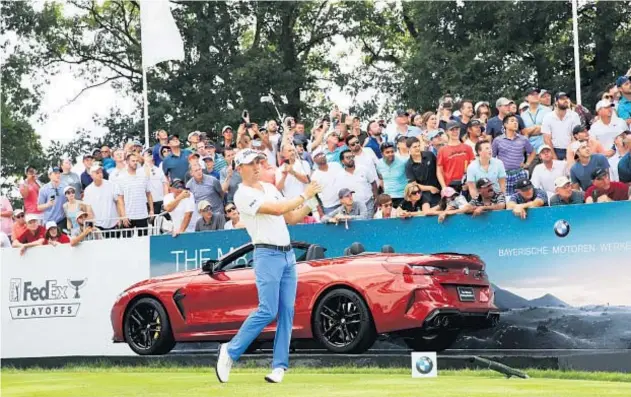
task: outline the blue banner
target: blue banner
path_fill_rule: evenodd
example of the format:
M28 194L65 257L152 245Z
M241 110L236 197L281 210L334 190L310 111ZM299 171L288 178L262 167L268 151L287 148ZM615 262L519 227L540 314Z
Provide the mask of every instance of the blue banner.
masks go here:
M510 211L495 211L475 218L467 215L453 215L439 225L436 217L358 221L337 224L298 225L290 228L291 239L319 244L327 249L326 257L341 256L345 248L360 241L368 251L380 251L383 245L390 245L398 252L432 253L438 252L476 253L487 263L487 271L496 291L496 303L503 311L504 341L497 335L477 335L468 340L466 347L489 348L631 348L631 336L628 332L631 321L631 201L600 204L563 206L529 210L526 220L519 219ZM250 240L245 230L182 234L175 238L167 235L151 237L150 263L152 276L199 267L208 259L217 258ZM528 334L531 346L524 346L524 333Z

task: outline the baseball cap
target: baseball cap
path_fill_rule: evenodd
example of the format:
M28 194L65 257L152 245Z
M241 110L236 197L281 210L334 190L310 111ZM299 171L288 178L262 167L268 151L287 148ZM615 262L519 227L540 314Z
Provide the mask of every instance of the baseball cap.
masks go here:
M614 107L615 105L614 103L608 100L605 99L600 101L596 104L596 112L603 108Z
M393 148L395 147L394 143L390 142L384 142L380 145L380 149L382 152L389 148Z
M46 231L47 231L52 228L57 228L58 226L56 222L52 221L48 221L45 225L45 227Z
M225 125L222 129L222 135L226 130L231 129L229 130L233 131L232 127L229 125Z
M66 193L70 190L75 190L74 186L70 185L66 186L63 190L64 195Z
M198 203L197 207L200 212L208 207L211 207L211 203L206 200L203 200Z
M85 216L89 215L87 213L83 211L79 211L78 213L77 211L76 218L80 218L82 216L87 215Z
M564 97L568 97L567 93L566 93L562 91L558 92L555 96L555 101L557 101L561 98Z
M338 193L338 197L341 198L348 196L350 194L354 194L355 192L347 188L341 188Z
M180 179L176 178L171 182L171 187L174 188L178 189L182 189L185 187L185 183Z
M171 140L178 139L179 141L179 137L176 135L170 135L168 138L168 142L173 141Z
M27 223L32 221L34 220L38 221L39 219L38 215L34 214L26 214L25 219L25 220Z
M591 177L592 180L596 179L605 175L608 175L608 170L603 168L597 168L592 172Z
M539 154L544 150L549 149L547 150L552 150L552 149L549 145L545 144L542 144L537 150L537 154Z
M96 172L103 167L99 164L101 163L98 163L91 166L89 171L91 172L89 173Z
M581 132L583 132L587 130L585 126L581 125L578 125L574 127L572 131L572 134L575 135Z
M525 178L523 179L521 179L516 182L515 187L516 190L527 190L533 187L532 183L529 179Z
M456 194L457 193L455 189L451 187L446 187L442 189L441 193L441 197L446 198L444 197L449 198Z
M438 130L434 130L427 133L428 139L431 140L435 138L437 136L444 133L445 132L441 129L436 129Z
M317 157L321 155L325 155L324 151L321 149L316 149L312 154L312 158L315 159Z
M22 209L17 209L13 211L13 215L16 216L21 215L19 214L24 214L24 210Z
M461 126L459 122L454 120L450 120L446 125L446 130L448 131L452 129L456 128L460 129Z
M97 152L100 153L101 153L101 149L97 148L93 149L91 153L93 157Z
M476 188L479 189L492 185L493 183L491 180L485 177L481 177L476 183Z
M142 153L143 156L148 154L153 155L153 152L151 148L147 148L143 150Z
M189 141L191 138L191 137L196 136L200 137L201 136L201 132L199 131L194 131L190 133L189 133L187 138L188 138Z
M250 164L257 159L261 159L265 157L258 151L250 149L246 149L240 151L235 158L235 164L238 168L238 166L246 164Z
M94 159L93 155L90 153L88 154L83 155L82 159L84 160L87 159Z
M510 100L509 99L504 97L500 97L496 102L496 107L498 107L508 105L512 103L514 103L514 101Z
M191 158L195 158L199 159L200 157L200 155L196 153L193 153L188 156L188 160L193 159Z
M519 105L518 109L521 110L529 107L529 106L528 102L523 102Z
M478 119L471 119L467 124L467 128L478 126L482 126L482 121Z
M214 162L214 158L211 156L207 155L203 157L202 160L204 161L209 160Z
M48 171L48 174L55 173L60 173L61 171L62 170L58 167L56 166L54 167L50 167Z
M560 176L555 179L554 184L555 188L561 188L568 184L569 183L571 183L570 179L565 176Z
M539 97L541 97L546 94L550 95L550 92L548 90L542 89L541 89L539 93Z
M530 95L534 93L539 94L541 90L535 87L531 87L526 90L526 95Z
M619 87L620 87L631 79L629 76L621 76L617 78L616 82L616 86Z
M397 118L398 117L404 117L402 116L408 117L409 115L409 114L406 110L402 109L398 109L395 114Z
M133 140L132 143L133 146L141 146L141 147L143 146L141 142L137 140Z

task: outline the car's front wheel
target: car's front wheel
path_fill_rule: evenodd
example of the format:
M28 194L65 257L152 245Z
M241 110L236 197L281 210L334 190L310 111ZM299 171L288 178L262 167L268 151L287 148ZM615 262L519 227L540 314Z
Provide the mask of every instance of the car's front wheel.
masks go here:
M369 309L360 295L353 291L339 288L328 292L316 305L313 316L314 336L325 348L335 353L362 353L373 345L376 337L376 333Z
M125 314L124 329L125 340L133 351L140 355L156 355L168 353L175 345L167 314L164 308L155 298L142 298L132 303Z
M450 347L455 342L460 332L456 330L448 330L439 332L425 333L421 332L413 337L404 338L406 345L415 351L436 352L440 352Z

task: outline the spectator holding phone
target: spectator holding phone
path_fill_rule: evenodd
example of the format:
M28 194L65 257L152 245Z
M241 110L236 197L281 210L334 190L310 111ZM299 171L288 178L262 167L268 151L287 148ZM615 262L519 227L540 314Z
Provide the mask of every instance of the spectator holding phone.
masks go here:
M240 175L238 170L235 169L233 161L235 156L235 150L227 146L224 151L224 155L227 165L225 168L220 171L220 180L221 186L226 198L227 202L232 202L236 191L239 185L242 181L241 175Z
M37 208L39 211L43 211L43 222L53 221L57 223L60 228L66 227L66 219L63 206L67 201L63 192L66 185L61 180L61 169L58 167L51 167L48 172L50 182L44 185L39 191L38 205Z
M70 242L71 246L76 246L82 242L87 241L98 240L102 238L100 232L94 225L93 220L88 220L88 214L85 212L79 212L77 215L77 221L80 227L79 233L76 237L72 238Z
M195 208L195 202L192 194L185 186L182 180L176 179L171 182L170 194L165 195L163 205L165 210L170 214L173 225L172 237L176 237L182 233L195 231L195 226L197 218Z

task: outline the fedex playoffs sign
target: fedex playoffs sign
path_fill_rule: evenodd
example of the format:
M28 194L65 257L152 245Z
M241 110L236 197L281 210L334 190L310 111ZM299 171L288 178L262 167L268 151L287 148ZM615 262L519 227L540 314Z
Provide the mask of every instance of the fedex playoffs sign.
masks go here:
M75 317L79 310L81 303L81 296L79 292L86 284L88 278L82 279L75 279L60 280L50 279L39 283L31 280L27 280L20 278L11 278L8 289L9 293L9 308L12 319L27 319L44 318L67 317Z

